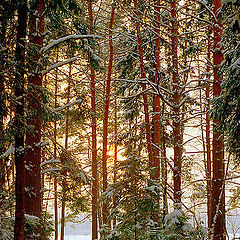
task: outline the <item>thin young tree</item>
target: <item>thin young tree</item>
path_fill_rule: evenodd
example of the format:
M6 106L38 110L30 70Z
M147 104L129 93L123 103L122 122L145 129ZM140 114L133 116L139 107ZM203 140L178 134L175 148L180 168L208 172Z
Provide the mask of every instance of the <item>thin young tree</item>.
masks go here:
M109 29L109 45L110 51L109 56L108 71L106 87L105 98L104 114L103 127L103 157L102 161L103 175L103 192L105 192L107 188L108 183L107 176L107 163L108 155L107 157L108 141L108 121L109 115L110 95L110 90L112 77L113 57L114 52L113 45L113 33L114 16L115 8L114 3L112 6L110 22ZM104 200L103 204L102 215L103 224L107 224L108 220L107 221L108 215L108 205Z
M148 98L146 92L145 94L146 89L146 85L147 84L143 83L140 85L142 86L143 94L142 93L143 99L144 111L145 121L146 135L147 145L147 149L149 161L149 166L152 167L154 166L153 150L152 145L151 134L150 121L148 103ZM137 19L135 21L137 33L137 37L138 49L140 65L140 76L143 81L144 81L146 77L146 73L144 67L143 50L143 46L141 32L139 18L140 16L138 8L138 1L136 0L134 0L134 14Z
M177 6L178 2L176 0L172 0L170 5L171 9L171 43L172 65L172 71L173 93L173 100L174 104L173 111L173 137L174 159L173 177L174 187L174 200L175 208L181 208L181 176L182 154L182 140L181 125L180 102L179 85L180 81L178 69L179 68L178 57L178 27Z
M58 177L54 176L54 224L55 230L54 232L55 240L58 240L58 200L58 191L57 178ZM55 76L54 93L54 107L57 108L57 103L58 85L58 68L56 68L55 72ZM58 158L57 157L57 122L55 118L54 123L54 159ZM57 63L59 54L58 49L57 47L56 57Z
M92 139L92 175L93 179L92 188L92 240L97 239L98 237L97 217L98 207L98 175L97 171L98 167L97 160L97 132L96 111L96 89L95 72L90 62L90 75L91 81L90 79L91 97L91 111ZM94 24L93 20L92 1L88 0L88 12L90 27L90 32L92 35L93 31L93 24Z
M211 229L211 224L212 217L211 219L211 214L212 206L211 208L212 200L212 183L211 179L212 175L211 168L212 170L211 153L211 136L210 138L211 130L211 125L209 113L210 107L210 102L211 101L207 100L208 101L206 105L206 169L207 189L207 204L208 224L208 228ZM211 56L211 51L210 53L211 47L211 31L210 27L208 27L207 46L207 64L206 71L208 75L207 76L207 80L208 82L205 91L205 95L206 99L210 99L210 76Z
M117 99L115 95L114 102L114 134L114 157L113 180L113 184L116 183L117 177L117 170L118 152L118 146L117 142L118 138L117 136L118 132L118 123L117 106ZM116 206L116 196L114 196L113 199L113 207L115 210ZM113 222L113 227L116 226L117 220L116 222L116 218L114 215Z
M64 240L65 224L65 220L66 202L66 196L67 186L66 179L67 175L66 166L63 166L63 171L62 190L62 200L61 219L61 229L60 240ZM65 138L65 146L64 152L65 150L66 154L63 154L62 160L62 164L64 165L66 164L67 152L68 148L69 130L69 107L67 107L66 119ZM70 63L69 66L68 82L67 91L67 103L65 104L69 104L70 100L70 93L71 87L70 82L72 79L72 63Z

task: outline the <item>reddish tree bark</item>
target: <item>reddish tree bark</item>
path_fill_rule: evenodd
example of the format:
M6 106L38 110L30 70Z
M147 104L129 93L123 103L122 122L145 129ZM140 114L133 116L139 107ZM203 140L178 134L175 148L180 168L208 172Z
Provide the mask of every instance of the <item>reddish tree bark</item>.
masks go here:
M97 219L98 199L98 180L97 167L98 169L97 162L97 140L96 136L97 132L96 125L96 93L95 72L90 62L90 74L91 80L90 84L91 90L91 109L92 123L91 121L92 129L92 175L93 179L92 188L92 240L97 239L98 237ZM92 35L93 31L93 20L92 5L92 1L88 0L88 10L90 26L90 32Z
M32 73L28 79L28 89L29 93L28 102L28 109L30 113L30 116L27 124L33 126L33 129L27 134L26 139L27 148L26 155L26 186L27 190L25 195L26 201L26 214L37 216L40 220L41 216L41 176L40 172L41 156L41 100L42 75L35 73L38 66L39 55L37 55L32 57L32 67L33 65ZM34 16L31 16L30 21L30 41L33 45L33 47L39 49L43 44L43 39L42 35L43 31L43 14L44 4L43 0L39 0L36 2ZM33 230L39 232L41 228Z
M18 100L16 104L15 115L15 124L16 128L15 143L15 154L16 176L16 181L15 186L16 198L15 217L14 240L25 240L24 231L24 223L25 201L25 175L24 142L24 135L23 131L24 127L22 120L24 117L24 96L23 98L25 81L24 77L25 57L25 42L26 38L27 18L27 1L25 0L20 2L17 10L18 16L16 50L16 66L15 91L15 95Z
M104 120L103 121L103 157L102 161L103 175L103 192L105 192L107 188L108 183L107 180L107 161L108 155L107 157L108 137L108 120L109 114L110 94L110 88L112 76L113 56L114 53L112 37L112 32L114 20L114 14L115 8L113 4L112 8L110 21L109 30L109 40L110 52L108 70L108 74L106 87L105 100ZM103 224L107 224L108 212L108 205L104 200L103 204L102 215L103 220Z
M178 64L178 31L177 8L177 0L172 0L171 3L171 39L172 61L172 71L173 91L174 95L173 96L173 101L175 106L173 108L173 136L174 158L174 167L173 171L174 191L174 200L175 208L181 208L181 174L182 152L182 145L181 120L179 103L180 103L179 87Z
M219 132L216 132L216 128L219 123L219 119L213 119L213 148L212 153L213 165L212 188L212 210L211 214L212 222L212 240L221 240L225 239L224 232L225 234L225 197L224 190L225 192L224 181L224 151L223 134ZM214 33L213 60L214 67L213 68L214 75L213 88L213 97L218 97L221 93L221 83L222 79L218 71L223 58L220 44L222 32L221 31L221 23L217 16L218 12L221 7L221 0L213 0L213 11L218 20L214 25L213 28Z
M142 93L143 99L144 110L145 122L146 132L147 148L149 161L149 165L151 168L154 164L153 153L151 135L150 120L149 115L148 102L147 95L145 92L146 88L146 84L142 82L141 87L142 85L143 95ZM140 65L140 69L141 79L145 79L146 77L145 68L144 70L143 51L142 40L140 28L140 24L137 18L136 23L137 36L138 48ZM136 17L139 18L138 5L138 4L137 0L134 0L134 6L135 10L134 12Z

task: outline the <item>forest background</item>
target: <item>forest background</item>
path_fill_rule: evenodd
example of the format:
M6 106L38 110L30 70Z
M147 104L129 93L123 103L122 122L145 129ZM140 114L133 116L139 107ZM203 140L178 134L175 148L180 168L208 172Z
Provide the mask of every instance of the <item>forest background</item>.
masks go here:
M239 212L239 151L240 44L240 0L203 0L185 1L171 0L167 1L157 0L80 1L74 0L51 1L43 0L1 0L0 7L0 206L0 239L50 239L53 233L55 240L65 238L65 222L77 220L82 213L91 215L92 239L203 239L221 240L230 239L229 228L233 238L239 236L240 223L231 221Z

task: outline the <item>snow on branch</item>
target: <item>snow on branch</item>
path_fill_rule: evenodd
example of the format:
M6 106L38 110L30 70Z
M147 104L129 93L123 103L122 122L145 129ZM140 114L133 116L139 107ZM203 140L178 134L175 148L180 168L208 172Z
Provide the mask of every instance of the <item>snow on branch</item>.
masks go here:
M58 62L50 66L49 68L42 72L42 75L44 75L51 71L52 70L58 67L60 67L67 64L75 61L80 59L80 57L78 56L74 57L73 57L64 61Z
M67 36L60 38L56 40L52 40L47 46L41 48L40 52L44 53L53 47L61 43L71 39L77 39L94 38L101 38L101 36L95 35L67 35Z
M62 162L58 159L50 159L52 160L48 160L41 163L40 166L42 167L49 164L56 163L60 163Z
M84 100L80 99L78 99L65 105L54 109L51 111L56 112L58 112L66 108L76 104L79 103L80 103Z
M60 168L54 167L56 168L51 168L42 170L41 173L41 174L50 173L57 173L55 172L60 171Z

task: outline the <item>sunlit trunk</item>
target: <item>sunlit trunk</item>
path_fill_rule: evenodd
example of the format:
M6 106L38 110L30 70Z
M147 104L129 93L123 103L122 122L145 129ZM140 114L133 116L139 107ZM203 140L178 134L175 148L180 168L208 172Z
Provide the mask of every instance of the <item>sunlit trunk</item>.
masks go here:
M105 192L107 188L108 183L107 180L107 161L108 155L107 157L108 139L108 121L109 113L110 95L110 91L112 76L113 56L113 46L112 33L114 18L114 11L115 9L113 5L111 15L109 29L109 42L110 52L109 59L108 72L106 88L105 99L105 108L104 112L103 129L103 157L102 161L103 173L103 192ZM104 200L103 205L102 213L103 215L103 224L107 224L108 220L108 205Z

